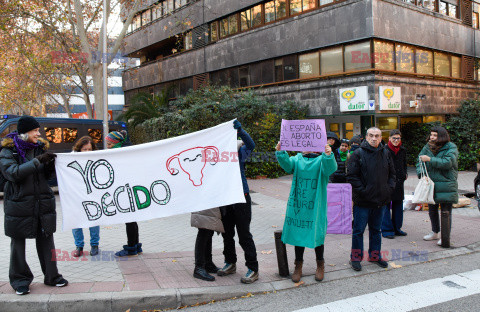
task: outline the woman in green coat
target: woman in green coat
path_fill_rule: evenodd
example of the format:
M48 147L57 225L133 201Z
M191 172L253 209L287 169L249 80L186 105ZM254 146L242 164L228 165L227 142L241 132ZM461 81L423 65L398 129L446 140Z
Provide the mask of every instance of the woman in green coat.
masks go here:
M419 157L425 164L429 175L434 183L434 205L429 204L429 215L432 227L432 232L423 237L424 240L434 240L439 239L438 245L442 245L440 237L440 224L438 210L439 204L441 208L442 214L451 215L452 205L458 202L458 184L457 180L458 172L458 150L455 144L450 142L450 138L446 129L440 126L435 126L431 131L426 144L420 152ZM450 216L450 224L448 229L441 229L447 233L446 237L450 237L451 220ZM420 176L420 162L417 165L417 175Z
M337 170L337 164L331 148L328 144L325 148L325 153L319 156L311 152L299 153L295 156L289 157L286 151L280 151L281 146L280 141L276 147L276 157L281 167L288 173L293 173L293 179L286 212L282 236L282 241L286 244L295 245L295 268L292 278L292 282L299 282L302 276L303 258L305 247L314 248L316 255L317 267L315 278L318 282L324 279L324 242L327 226L327 185L331 174Z

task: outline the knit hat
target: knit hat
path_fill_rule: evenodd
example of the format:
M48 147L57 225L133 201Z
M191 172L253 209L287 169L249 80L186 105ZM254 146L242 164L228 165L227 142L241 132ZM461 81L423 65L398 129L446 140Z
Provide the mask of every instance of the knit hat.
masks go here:
M106 140L110 142L115 144L120 142L124 141L127 135L127 132L124 130L120 130L122 131L115 131L111 132L106 136Z
M21 117L18 121L17 126L17 131L19 134L23 134L37 128L40 128L40 124L38 122L35 118L31 116L26 115Z

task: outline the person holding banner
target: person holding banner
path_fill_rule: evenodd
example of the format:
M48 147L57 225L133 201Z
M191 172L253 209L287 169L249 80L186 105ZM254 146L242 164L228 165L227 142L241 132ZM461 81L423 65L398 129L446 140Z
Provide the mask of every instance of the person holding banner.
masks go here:
M96 144L95 144L90 136L82 136L74 145L72 151L73 153L80 152L85 152L97 150ZM84 241L83 228L77 228L72 230L72 232L76 249L73 254L74 257L80 257L83 253ZM90 256L97 256L99 251L98 247L100 238L100 226L89 227L90 237L90 241L91 249Z
M276 157L281 167L288 173L293 173L293 180L287 207L282 235L282 241L286 244L295 245L295 268L292 277L292 282L299 282L302 276L303 262L303 255L306 247L315 249L317 266L315 277L316 281L322 281L324 277L324 244L327 228L327 185L331 174L337 170L337 164L330 145L325 145L325 152L320 156L312 152L307 152L299 153L295 156L289 157L286 151L281 151L281 141L276 145Z
M255 143L249 135L241 126L239 121L235 119L233 126L237 131L244 144L240 144L238 148L238 158L246 203L240 203L227 206L221 207L222 219L225 231L222 235L224 242L224 249L225 263L224 267L217 272L217 276L223 276L235 273L237 257L235 247L234 236L236 227L240 245L244 251L246 263L248 270L245 276L241 278L241 282L248 284L255 282L259 276L256 249L250 229L251 217L251 199L249 193L249 189L245 174L245 164L246 160L255 147Z
M7 181L4 187L4 220L5 235L11 237L11 248L9 274L10 284L19 296L30 293L29 287L34 277L26 261L25 246L27 238L35 238L37 253L44 277L44 284L51 286L63 287L69 283L58 273L53 234L56 230L56 223L55 196L47 181L55 174L55 154L47 152L49 143L40 137L40 125L36 119L30 116L22 116L18 121L17 130L7 135L2 141L2 148L0 154L0 169L2 174Z
M143 252L141 243L139 243L139 233L138 226L137 222L130 222L126 223L127 245L123 245L123 249L115 253L115 256L119 257L130 256L134 256L139 254ZM127 138L128 138L127 133L124 129L120 131L114 131L109 133L106 137L107 147L108 149L115 148L119 148L131 145Z

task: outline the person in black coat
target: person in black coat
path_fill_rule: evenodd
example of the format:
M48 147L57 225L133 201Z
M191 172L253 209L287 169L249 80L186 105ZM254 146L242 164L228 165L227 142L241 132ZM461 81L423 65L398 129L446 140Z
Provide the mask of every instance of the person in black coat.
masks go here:
M0 170L7 181L4 187L4 215L5 235L11 237L11 247L9 277L10 283L18 295L24 295L30 292L29 287L34 277L26 261L25 252L25 238L35 238L37 253L44 277L44 281L46 285L62 287L69 283L58 272L55 256L55 248L53 234L56 230L55 196L48 183L48 179L54 174L55 170L54 164L56 155L45 151L48 149L48 141L41 139L39 131L40 125L32 116L23 116L18 120L17 130L7 135L2 141L2 148L0 154Z
M337 164L337 169L329 178L329 183L346 183L346 170L347 162L349 158L349 139L342 139L340 142L340 147L333 151Z
M337 165L338 165L338 161L340 158L338 150L341 144L337 134L331 131L326 131L327 137L327 142L330 146L332 148L332 152L334 156L337 161ZM330 174L329 181L331 183L344 183L345 181L345 167L343 164L342 168L339 167L336 172L334 172L331 176Z
M382 236L386 238L392 239L396 236L405 236L408 234L401 230L403 223L403 211L404 189L404 183L407 178L407 173L406 150L402 145L401 138L401 132L397 129L390 131L389 141L385 148L389 151L394 163L396 175L396 187L392 194L392 200L391 204L386 206L384 213L384 218L382 224ZM390 214L390 207L392 211Z
M389 152L381 144L381 130L375 127L368 129L366 139L361 145L361 147L351 154L347 167L347 182L352 185L354 206L353 207L353 227L352 234L351 265L354 270L359 271L362 269L361 264L363 257L363 235L367 225L369 226L369 240L368 261L373 262L383 268L388 267L388 263L381 257L381 226L383 218L384 206L390 203L392 193L395 188L395 168Z

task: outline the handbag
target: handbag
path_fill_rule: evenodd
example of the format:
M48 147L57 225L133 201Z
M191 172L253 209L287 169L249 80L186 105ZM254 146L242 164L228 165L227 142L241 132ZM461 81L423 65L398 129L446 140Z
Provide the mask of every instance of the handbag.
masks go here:
M430 179L426 167L426 165L420 158L419 162L421 170L421 175L420 180L417 185L414 192L412 203L422 203L435 204L434 197L434 182Z

